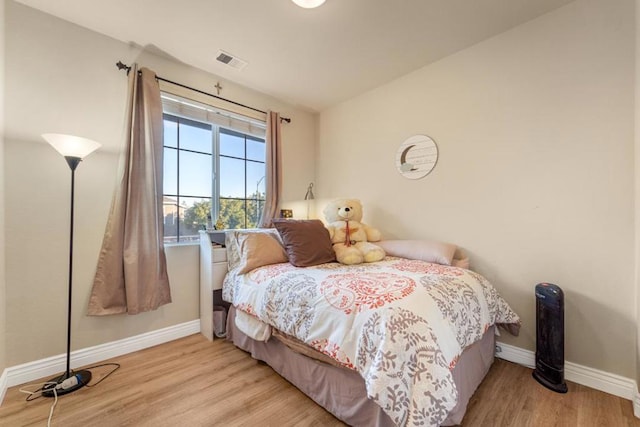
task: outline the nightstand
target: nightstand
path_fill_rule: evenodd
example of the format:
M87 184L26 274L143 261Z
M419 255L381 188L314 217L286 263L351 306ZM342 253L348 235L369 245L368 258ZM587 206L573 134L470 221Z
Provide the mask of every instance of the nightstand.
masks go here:
M213 340L214 336L213 319L214 306L224 306L222 299L222 284L227 271L227 265L226 248L212 242L211 236L207 231L201 230L200 233L200 324L201 332L208 340Z

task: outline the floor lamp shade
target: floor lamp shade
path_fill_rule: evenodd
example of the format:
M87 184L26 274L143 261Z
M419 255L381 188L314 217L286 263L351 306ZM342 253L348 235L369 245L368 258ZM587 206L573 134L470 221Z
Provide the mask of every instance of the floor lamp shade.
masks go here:
M72 392L86 385L91 379L91 372L87 370L71 371L70 366L71 328L72 298L73 240L74 222L74 202L75 170L81 160L100 147L100 143L84 138L70 135L58 134L43 134L42 137L60 153L64 156L71 170L70 222L69 237L69 260L67 326L67 346L66 369L63 374L48 381L42 390L42 395L46 397L54 397Z
M295 4L303 8L314 8L318 7L323 4L326 0L292 0Z
M314 194L313 193L313 188L314 184L312 183L310 183L308 187L305 195L304 200L314 200L315 198Z
M101 144L89 139L71 135L48 133L41 136L58 152L65 157L73 157L83 159L101 146Z

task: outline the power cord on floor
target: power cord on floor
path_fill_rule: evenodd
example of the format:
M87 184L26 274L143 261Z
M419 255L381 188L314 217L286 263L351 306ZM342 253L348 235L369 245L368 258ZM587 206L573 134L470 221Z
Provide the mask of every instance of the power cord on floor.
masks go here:
M50 409L49 415L47 423L47 427L50 427L53 413L58 401L57 389L56 388L57 382L46 382L38 385L41 387L38 390L32 391L24 389L19 389L20 392L28 394L26 401L31 401L43 396L42 395L42 391L45 386L51 385L54 395L54 401ZM37 395L36 398L32 396Z
M53 413L58 401L57 387L58 383L49 381L41 384L34 384L40 387L36 391L32 391L25 389L19 389L20 392L28 394L26 401L29 402L40 398L45 387L48 386L47 390L53 390L54 397L54 401L51 406L47 423L47 427L50 427ZM119 363L104 363L84 368L82 370L89 370L107 366L113 366L115 367L94 384L87 384L86 387L95 387L121 367Z
M116 363L102 363L104 364L100 364L84 368L82 369L87 370L89 370L106 366L114 366L114 368L98 381L94 384L87 384L86 387L95 387L112 374L117 370L120 368L120 364Z

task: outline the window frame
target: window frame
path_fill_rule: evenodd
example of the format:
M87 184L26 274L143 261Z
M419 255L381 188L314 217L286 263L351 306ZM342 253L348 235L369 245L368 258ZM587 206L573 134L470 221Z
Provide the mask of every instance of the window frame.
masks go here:
M180 198L197 198L201 200L208 199L210 203L211 224L207 220L207 228L215 225L221 213L221 200L236 200L243 203L244 220L242 229L250 225L248 208L250 202L256 202L261 216L266 200L266 189L261 194L258 190L255 198L249 198L253 194L248 191L247 171L249 163L262 164L264 169L264 180L266 180L266 138L241 130L193 117L187 114L178 114L173 111L168 111L163 107L163 127L165 119L176 122L177 126L177 139L175 147L166 145L163 137L163 169L165 162L164 157L165 149L176 150L176 194L166 193L164 179L162 192L164 205L164 197L176 198L176 230L175 235L167 235L163 233L164 244L183 244L197 242L198 238L189 238L190 235L181 235L181 217L184 227L184 213L190 207L180 208ZM182 194L180 186L180 152L187 152L211 156L211 168L210 195L198 195ZM222 196L220 191L221 183L220 157L242 160L244 169L244 198ZM180 146L180 122L184 122L199 127L208 127L211 132L211 154L200 151L182 148ZM221 155L220 140L221 133L226 133L243 138L244 150L244 157ZM250 140L263 143L265 151L264 161L256 160L248 158L247 145ZM163 214L163 225L167 224ZM184 209L182 217L179 212ZM259 187L259 180L255 188ZM254 227L260 225L256 223ZM168 237L172 241L167 241Z
M218 185L216 189L217 194L216 203L216 209L212 209L216 219L220 214L220 199L242 201L244 205L245 219L243 228L248 228L248 203L253 200L259 205L261 214L266 200L266 195L261 198L257 188L263 179L266 180L266 139L262 139L239 131L220 126L217 130L216 137L216 148L219 152L216 156L216 171L220 171L220 158L222 157L230 159L234 159L243 161L244 167L244 198L230 197L222 196L220 192L219 179L216 180ZM244 146L244 157L240 157L220 154L220 133L233 134L238 137L242 137ZM260 164L264 165L264 175L258 182L256 186L256 198L248 198L252 194L248 187L248 163ZM248 140L253 140L265 144L265 152L264 161L256 160L248 158ZM214 176L218 178L220 174L214 172ZM258 217L256 222L260 222Z

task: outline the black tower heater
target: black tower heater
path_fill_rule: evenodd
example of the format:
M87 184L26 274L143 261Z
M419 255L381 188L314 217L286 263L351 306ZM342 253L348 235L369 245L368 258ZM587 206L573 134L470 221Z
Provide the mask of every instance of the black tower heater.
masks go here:
M535 286L536 304L536 365L533 376L540 384L556 392L566 393L568 389L564 379L564 297L563 292L557 285L546 283L541 283Z

